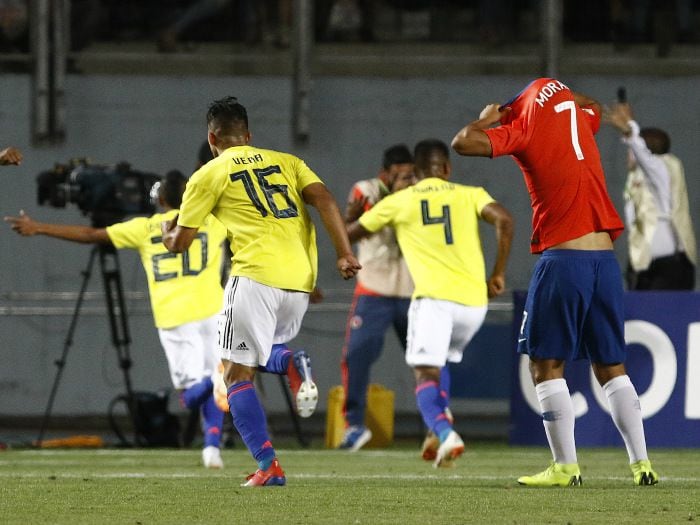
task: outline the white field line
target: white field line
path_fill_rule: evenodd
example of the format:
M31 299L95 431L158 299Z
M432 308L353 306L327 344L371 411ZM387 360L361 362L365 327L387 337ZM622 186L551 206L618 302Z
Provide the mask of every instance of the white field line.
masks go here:
M49 474L45 471L28 471L0 472L0 479L50 478L55 479L192 479L221 478L225 476L225 472L213 472L202 469L202 472L173 473L129 472L96 473L87 471L82 473L61 473ZM345 480L349 481L358 480L403 480L407 481L428 480L499 481L514 482L519 474L496 476L451 474L447 475L429 474L372 474L368 475L356 474L345 474L291 473L287 472L286 477L290 479L311 480ZM584 481L584 487L587 481L629 481L629 476L585 476ZM700 482L700 477L673 477L661 476L660 481L667 483L677 483ZM238 475L229 475L225 477L237 478Z
M46 449L39 450L34 449L12 451L8 452L15 455L36 457L47 456L66 456L79 454L83 456L111 456L122 457L155 455L159 456L178 457L188 454L198 454L202 451L177 449L168 450L162 449ZM418 447L414 450L360 450L351 454L360 457L374 457L401 458L414 456L420 452ZM309 455L334 457L350 454L345 451L322 449L289 450L276 448L279 456ZM518 451L517 458L538 457L547 459L547 450ZM248 454L241 449L225 449L224 454L240 452ZM481 451L472 451L466 450L465 458L471 454L480 455ZM484 451L483 454L492 454L494 451Z

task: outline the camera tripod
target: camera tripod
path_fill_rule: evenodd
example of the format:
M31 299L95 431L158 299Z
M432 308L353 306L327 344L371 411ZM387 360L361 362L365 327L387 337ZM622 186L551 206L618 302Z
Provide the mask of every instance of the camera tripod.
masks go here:
M41 446L50 417L59 384L66 362L69 350L73 342L73 338L86 290L90 280L95 261L98 257L102 277L110 326L112 343L116 350L120 368L123 373L126 392L127 405L134 431L134 443L137 447L140 443L137 432L136 415L134 400L134 394L129 373L132 363L130 356L129 345L131 341L128 326L117 251L112 245L97 245L92 248L86 268L82 273L83 279L65 340L61 356L55 362L57 370L36 442L36 446Z
M117 250L112 245L97 245L92 248L86 268L82 273L83 279L65 340L61 356L55 362L57 371L35 445L40 448L50 419L55 398L73 339L83 301L92 273L95 261L98 256L103 283L111 332L112 343L116 351L120 367L123 371L126 394L121 398L125 400L134 432L134 446L146 445L138 431L138 411L129 373L132 364L129 346L131 342L128 326ZM309 447L309 438L303 433L298 416L283 376L279 376L280 384L298 441L302 447Z

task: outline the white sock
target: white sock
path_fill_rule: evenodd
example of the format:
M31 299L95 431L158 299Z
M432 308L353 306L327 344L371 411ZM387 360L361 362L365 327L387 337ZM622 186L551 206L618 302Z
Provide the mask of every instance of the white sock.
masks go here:
M648 459L641 410L638 396L635 388L627 375L621 375L610 380L602 387L607 397L612 418L624 441L631 463Z
M574 432L575 419L573 405L566 381L564 378L544 381L536 386L537 397L542 411L543 423L554 461L560 464L572 464L577 463L577 459Z

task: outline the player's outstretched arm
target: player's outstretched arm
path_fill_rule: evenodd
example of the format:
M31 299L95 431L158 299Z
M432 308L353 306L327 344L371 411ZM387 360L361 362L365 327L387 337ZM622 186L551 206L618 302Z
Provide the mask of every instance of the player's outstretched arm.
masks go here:
M481 213L482 218L487 222L495 226L496 237L497 241L497 254L491 275L488 280L487 284L489 297L495 297L501 294L505 291L505 273L512 242L513 232L513 220L511 215L505 207L498 203L494 202L484 207Z
M14 147L8 147L0 152L0 165L20 165L23 159L23 156L20 150Z
M3 219L10 224L13 230L23 236L28 236L41 235L81 243L111 244L111 241L107 233L106 229L86 226L74 225L66 225L46 223L41 223L34 220L20 209L19 217L7 216Z
M344 279L353 278L362 267L353 254L351 246L346 230L345 223L341 215L336 201L324 184L316 182L308 185L301 191L304 201L318 210L325 229L330 237L336 251L337 259L336 265L339 272Z
M463 128L456 134L451 143L452 148L460 155L469 156L479 156L492 157L492 148L491 143L487 135L483 130L488 128L499 122L503 114L511 109L505 107L501 110L499 104L489 104L481 112L478 119L472 122Z

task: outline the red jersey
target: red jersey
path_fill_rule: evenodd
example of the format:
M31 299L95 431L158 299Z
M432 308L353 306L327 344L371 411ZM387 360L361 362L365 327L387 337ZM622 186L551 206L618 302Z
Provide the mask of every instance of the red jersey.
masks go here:
M541 78L532 82L507 105L512 110L504 116L499 127L485 130L491 142L493 157L511 154L521 168L530 197L533 210L531 248L532 253L539 253L552 246L594 232L607 231L614 241L625 228L613 205L608 193L599 153L594 137L600 125L600 115L591 108L581 108L575 103L573 93L562 82L549 78Z

